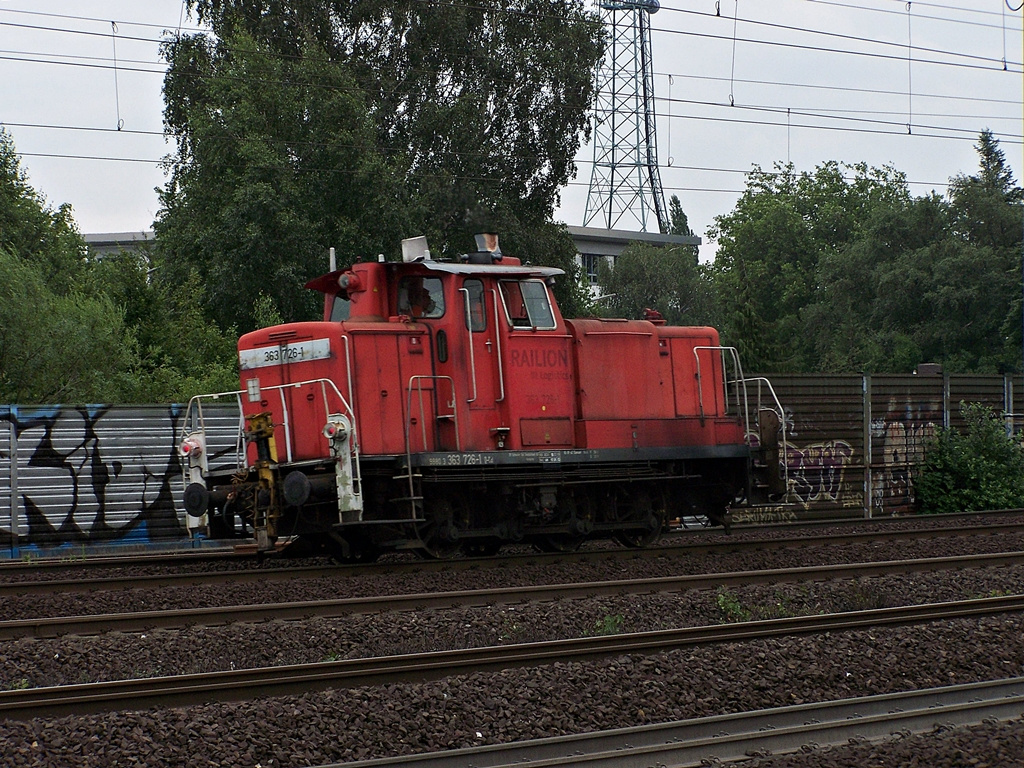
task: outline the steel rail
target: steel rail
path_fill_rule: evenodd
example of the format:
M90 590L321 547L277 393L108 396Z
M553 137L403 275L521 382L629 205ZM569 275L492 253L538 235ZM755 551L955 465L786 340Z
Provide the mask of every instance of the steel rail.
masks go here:
M156 629L179 629L191 625L210 626L271 621L295 621L389 612L458 607L465 608L623 595L649 594L765 584L776 584L988 567L1002 567L1024 563L1024 551L1002 553L788 568L548 585L531 585L469 590L242 605L10 620L0 623L0 641L25 637L53 638L65 635L89 636L111 631L140 632Z
M183 573L148 574L124 576L0 582L0 596L88 592L100 590L177 587L205 585L348 577L376 574L415 573L516 566L527 564L559 562L591 562L617 558L631 559L646 558L684 557L694 552L707 553L734 552L772 548L789 548L845 545L870 542L961 537L978 537L1024 533L1024 525L1001 523L993 525L957 527L936 527L879 533L871 532L750 540L736 539L712 543L688 543L634 550L597 550L566 553L531 553L507 556L437 561L418 560L357 565L303 566Z
M766 638L914 624L1024 611L1024 594L956 602L731 624L501 646L497 646L306 664L16 690L0 692L0 718L25 719L164 706L185 706L214 701L244 700L257 696L295 695L318 690L367 686L399 682L423 682L451 676L560 663L592 661L625 654L654 654L695 645L748 641Z
M592 768L620 768L640 766L669 765L680 767L716 765L720 762L748 759L754 753L777 755L806 748L841 744L853 739L883 739L930 731L936 724L966 726L992 719L1005 720L1019 718L1024 710L1024 678L1017 678L799 705L559 737L344 763L344 768L383 768L400 765L416 768L499 768L583 765ZM317 768L343 768L335 763Z
M230 546L210 546L199 549L172 548L161 548L145 553L96 553L78 552L71 549L64 554L51 556L23 555L21 559L0 559L0 574L11 574L61 570L92 570L141 565L165 564L169 562L201 562L251 558L251 554L240 552L238 548Z
M238 542L194 548L171 548L150 552L129 554L117 553L79 553L73 550L54 556L28 553L21 559L0 559L0 575L59 570L95 570L143 565L164 565L198 561L252 560L256 554L255 544L251 539ZM840 517L768 524L738 524L733 526L733 534L763 531L809 530L821 527L859 527L896 522L926 522L987 517L1000 517L1024 514L1024 509L1006 509L901 518L886 518ZM700 538L706 536L724 536L719 528L688 528L681 525L670 530L666 536L684 538ZM809 542L822 541L830 538L888 536L913 537L911 531L879 531L804 538ZM645 550L605 551L600 554L608 555L614 552L634 556L674 549L678 544L665 547L653 547ZM987 526L964 526L957 528L922 528L922 535L937 534L944 530L966 532ZM442 561L450 567L459 567L462 562L470 563L469 567L477 567L478 559ZM729 543L707 545L695 544L682 545L689 547L711 546L729 548ZM433 567L431 561L415 561L421 569ZM732 546L743 544L744 539L734 539ZM798 541L801 537L795 537L776 541ZM1004 526L1011 530L1014 524L998 524ZM361 565L352 568L365 569L371 566ZM762 545L774 540L758 540ZM590 556L595 553L577 553Z

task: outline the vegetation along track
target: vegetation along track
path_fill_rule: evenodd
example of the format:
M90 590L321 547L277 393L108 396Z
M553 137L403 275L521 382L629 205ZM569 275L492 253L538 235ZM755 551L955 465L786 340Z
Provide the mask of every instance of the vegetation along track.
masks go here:
M0 717L19 719L160 706L180 706L215 701L245 700L259 696L296 694L330 688L367 686L404 681L434 680L452 675L576 661L588 661L626 654L658 653L683 647L895 625L903 625L1024 611L1024 594L947 603L790 618L597 637L361 659L156 678L147 678L0 692Z

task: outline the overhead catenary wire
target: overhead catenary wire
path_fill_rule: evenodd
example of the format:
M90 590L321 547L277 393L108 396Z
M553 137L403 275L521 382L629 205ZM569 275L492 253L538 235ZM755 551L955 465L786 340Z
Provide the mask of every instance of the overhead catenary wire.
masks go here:
M147 164L159 164L164 161L145 158L125 158L121 157L66 154L38 153L27 152L18 154L27 157L113 162L125 162ZM738 188L704 187L665 185L665 189L671 191L704 192L742 194L745 190ZM489 177L458 174L442 176L435 174L423 174L418 178L487 183L493 181ZM359 172L350 168L298 167L289 170L304 173L347 175L354 175ZM745 175L752 173L755 169L721 169L692 166L675 166L675 170L684 170ZM950 182L932 182L905 180L907 186L930 188L942 188L950 186ZM242 170L275 170L274 166L232 165L225 166ZM587 182L568 180L565 185L571 187L585 188L589 186ZM779 176L782 172L757 168L758 173L768 176ZM855 177L841 176L845 181L852 181Z
M903 59L902 53L884 53L830 48L754 38L737 37L734 30L732 35L720 35L673 29L651 25L651 31L666 34L701 37L772 46L776 46L849 55L896 59ZM862 36L768 22L762 20L738 17L738 3L733 26L740 22L749 25L818 36L823 36L893 48L904 48L901 43ZM1003 62L1002 58L964 53L937 48L915 46L912 50L917 54L936 54L978 62L977 67L1002 69ZM93 36L106 36L104 32L1 21L0 26L10 26L27 29ZM715 18L714 13L662 6L664 11ZM133 36L122 36L123 39L158 44L165 42L167 38L149 38ZM955 61L919 59L920 63L943 65L958 65ZM551 14L518 11L522 15L538 18L559 18ZM487 10L484 6L475 6L469 3L447 3L461 8ZM273 55L285 58L299 58L275 51ZM212 34L211 30L199 28L195 34ZM1014 66L1024 66L1021 61L1011 61ZM424 4L438 2L438 0L421 0ZM962 66L971 66L966 61ZM0 8L0 13L8 9ZM267 55L271 51L261 51Z
M786 114L786 122L782 123L767 119L759 120L738 119L731 117L721 117L713 114L705 116L684 114L670 116L670 124L679 120L703 120L739 124L737 125L787 126L787 131L800 128L894 135L893 127L899 124L895 121L866 119L860 121L855 117L844 119L848 115L873 115L877 116L899 114L885 112L878 110L866 110L862 112L846 109L816 110L812 107L778 106L763 103L759 104L733 104L747 111L758 112L767 116L774 114L781 117L783 110ZM919 138L927 140L954 140L975 141L977 136L977 130L950 126L923 126L921 136L914 135L915 140ZM874 88L868 89L859 89L846 86L833 86L784 82L774 84L790 89L821 89L831 91L854 93L873 93L884 92ZM992 99L976 96L936 95L921 94L914 91L913 98L919 101L924 98L947 99L954 101L973 101L977 103L1012 104L1019 107L1019 101ZM130 71L164 74L167 66L158 62L152 64L153 69L147 69L145 64L138 62L138 66L132 68L121 65L129 64L129 60L118 60L115 66L123 72ZM966 11L974 9L955 9L939 4L914 1L915 16L922 19L923 15L917 10L922 7L930 7L951 10ZM1003 70L1003 59L983 57L985 61L991 62L992 66L980 67L990 71ZM730 81L730 93L734 92L736 84L764 82L751 79L737 78L733 72ZM690 100L682 103L702 105L710 109L717 109L722 106L720 102ZM167 38L158 39L135 36L136 37L121 37L126 40L132 40L157 44L165 42ZM1017 135L997 131L998 136L1002 142L1018 144ZM972 62L960 62L942 61L942 66L965 68ZM952 115L933 115L918 109L914 114L915 119L932 116L953 117ZM843 123L826 127L814 124L813 120L826 120ZM673 73L675 77L695 79L703 79L696 75ZM873 40L869 38L861 38L865 43L870 42L882 45L891 44L886 41ZM164 162L141 159L126 158L124 162ZM965 134L963 135L930 135L928 131L941 132L947 130L951 134ZM849 51L837 51L827 48L819 49L834 54L852 53ZM795 46L779 41L774 41L772 45L780 45L797 48L802 46ZM996 116L988 116L983 119L996 120L1013 119ZM197 28L193 32L206 34L210 31ZM679 10L663 6L661 10L670 12ZM147 27L164 29L163 25L149 25ZM68 126L66 130L78 130L79 126ZM164 135L163 132L151 131L151 135ZM804 120L791 121L793 117L804 117ZM894 54L891 58L896 59L901 58L901 54ZM40 156L44 153L30 154L24 153L28 156ZM42 63L67 63L50 60ZM680 103L680 100L672 99L668 103ZM288 59L288 54L274 54ZM811 2L826 2L826 0L807 0ZM681 34L674 30L664 30L674 34ZM983 118L975 113L971 116L977 119ZM867 11L888 10L863 8ZM914 65L925 63L914 59ZM800 27L790 27L789 30L800 30ZM463 7L478 7L467 3ZM1014 66L1020 66L1018 62L1010 62ZM0 8L0 11L7 11L11 9ZM82 20L88 17L74 17ZM902 93L909 96L909 90ZM434 0L424 0L428 4ZM82 61L75 63L84 66ZM111 161L119 159L112 156ZM987 25L995 28L999 25ZM680 169L686 166L675 166ZM805 31L816 32L814 29ZM133 22L123 22L128 25ZM919 127L915 124L915 130ZM841 3L830 3L836 5ZM751 41L757 43L761 41Z
M59 153L24 152L19 154L26 157L91 161L119 162L161 165L166 163L166 159ZM747 169L692 165L672 165L671 170L699 173L738 175L747 175L754 171L753 167ZM342 174L353 175L360 172L354 169L336 167L297 165L293 164L288 167L289 172ZM443 176L431 173L419 173L416 178L433 179L451 179L467 181L488 182L492 181L491 177L469 175L464 173L459 173ZM233 164L229 162L223 164L224 168L243 170L281 170L282 166ZM950 186L948 181L929 181L905 179L907 186L938 188ZM768 170L757 165L758 172L770 176L782 175L783 171ZM589 183L569 180L567 186L587 187ZM579 159L576 164L587 165L593 164L592 160ZM856 177L843 175L844 180L851 181ZM670 166L662 163L659 167L667 170ZM355 145L346 145L347 148L355 148Z
M732 107L736 110L785 116L785 121L743 119L727 112L727 117L669 112L665 117L670 121L690 121L695 120L716 121L750 125L775 126L786 126L788 130L799 128L864 133L895 134L900 133L905 125L902 121L858 116L859 110L839 110L853 114L832 114L826 111L769 105L743 104L738 105L712 101L689 99L660 97L659 102L713 108L723 108ZM979 131L975 127L961 128L956 126L922 123L917 125L921 138L975 140ZM4 121L9 126L42 129L46 128L76 131L103 131L96 127ZM1011 132L1007 130L993 130L1001 141L1015 144L1024 143L1024 134ZM163 135L169 138L180 138L172 131L124 131L141 135ZM846 123L849 125L826 125L808 122L793 122L793 116L808 119ZM986 121L1015 120L1015 126L1019 124L1015 116L1003 116L995 115L981 116L973 115L975 119L982 116ZM869 110L869 115L895 114ZM454 152L455 157L463 153Z
M801 109L795 111L800 115L817 119L838 120L861 124L873 123L882 126L893 126L899 124L894 121L850 117L840 114L829 114L828 110ZM745 104L738 104L731 100L729 105L747 110L781 113L787 112L791 107ZM976 128L966 129L950 126L924 125L919 127L932 131L953 133L964 132L973 136L977 134ZM274 81L218 74L210 76L224 80L234 80L251 84L270 83ZM42 63L61 64L91 68L114 68L114 64L48 61ZM690 99L673 99L673 103L707 106L712 107L724 106L719 102ZM357 86L341 87L320 83L309 86L331 90L359 90ZM703 119L715 119L704 116L678 114L670 117L674 120ZM134 67L120 67L124 71L147 72L152 73L156 71ZM797 124L792 127L819 128L824 127L812 124ZM1015 140L1017 135L1000 132L1001 137L1010 140ZM12 57L0 55L0 60L13 58L21 61L22 57ZM842 130L841 126L829 126L829 130ZM851 127L847 129L864 132L862 127L858 128ZM758 124L773 125L772 121L763 121ZM733 122L750 124L751 121L737 120ZM573 108L572 104L565 104L565 108ZM994 115L991 119L1005 119ZM868 113L878 114L878 110L873 110ZM659 96L658 100L664 102L664 98ZM891 131L883 130L885 134Z
M829 6L878 14L887 14L902 15L904 11L893 8L887 8L861 5L851 2L845 2L841 0L805 0L805 2L817 5ZM918 13L918 17L924 20L944 22L986 28L997 29L1001 25L982 21L975 21L967 19L956 19L945 16L937 16L924 13ZM929 7L950 10L970 15L995 16L997 12L981 8L948 6L914 0L915 5L921 7Z
M880 87L862 88L853 86L829 85L803 82L723 77L676 72L658 72L654 73L656 77L676 78L694 81L722 82L772 86L781 88L826 91L841 93L877 95L902 95L906 92L885 89ZM0 60L7 60L33 63L102 68L111 68L115 66L109 57L74 54L0 49ZM919 99L927 99L963 102L976 102L1019 106L1019 100L994 98L974 95L964 95L933 93L919 91L914 94ZM166 75L167 65L161 62L119 58L116 65L122 71ZM832 111L841 112L850 110L833 109ZM862 110L869 113L877 110ZM147 66L158 67L150 70ZM92 64L84 62L100 62ZM128 67L129 63L136 66Z

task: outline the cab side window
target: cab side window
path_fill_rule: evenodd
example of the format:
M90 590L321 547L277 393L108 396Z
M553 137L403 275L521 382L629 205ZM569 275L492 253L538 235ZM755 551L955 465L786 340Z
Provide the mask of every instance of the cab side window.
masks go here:
M467 327L474 332L486 331L485 295L482 281L475 279L466 279L463 284L468 302L468 312L466 317Z
M550 299L543 281L531 279L519 281L501 281L501 292L509 322L515 327L546 329L552 329L556 327Z
M500 285L503 300L509 321L515 327L532 327L526 308L519 281L502 281Z
M351 304L350 300L337 293L333 298L331 309L330 318L330 322L342 322L348 320L350 316Z
M401 279L398 289L398 313L415 318L435 319L443 316L445 309L442 282L439 278L427 277L408 276Z
M538 328L551 329L555 327L555 323L549 295L543 282L539 280L527 280L521 282L521 289L530 319L531 325Z

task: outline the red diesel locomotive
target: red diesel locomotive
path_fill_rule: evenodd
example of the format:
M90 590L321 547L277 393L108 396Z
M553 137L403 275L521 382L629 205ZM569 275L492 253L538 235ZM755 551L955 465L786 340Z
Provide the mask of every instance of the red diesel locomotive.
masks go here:
M574 550L585 538L614 538L625 546L642 547L658 536L669 519L702 514L713 524L728 525L730 504L754 500L758 489L781 491L778 451L782 412L772 394L768 407L753 400L772 390L765 380L744 381L735 349L720 347L717 331L708 327L669 327L654 312L649 320L563 319L549 289L560 269L525 265L500 253L495 235L478 236L478 250L456 262L431 261L424 237L403 241L403 261L362 263L321 276L306 285L325 294L323 321L290 323L245 334L239 341L241 391L194 398L186 415L181 449L185 478L184 504L191 529L216 537L255 536L261 551L288 546L327 552L341 560L367 560L386 550L413 549L435 558L457 553L494 554L503 543L527 541L545 550ZM208 457L202 403L232 394L240 407L238 453L235 464L217 467ZM765 471L765 482L754 482L758 466Z

